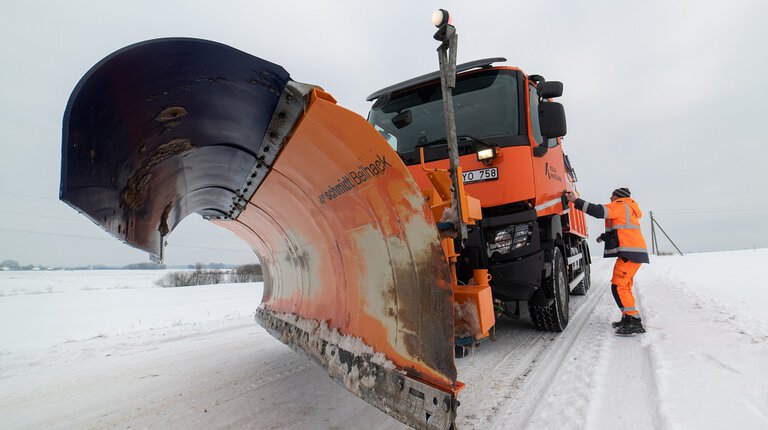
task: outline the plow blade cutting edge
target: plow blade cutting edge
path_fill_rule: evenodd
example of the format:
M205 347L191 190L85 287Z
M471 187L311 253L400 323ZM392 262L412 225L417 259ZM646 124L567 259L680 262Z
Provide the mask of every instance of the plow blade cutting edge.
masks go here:
M362 117L336 105L334 98L317 87L293 82L284 68L224 45L196 39L160 39L129 46L103 59L82 78L70 97L63 123L61 199L125 242L162 259L164 239L187 214L196 213L238 235L257 252L265 272L264 295L255 319L278 339L327 369L329 376L366 401L403 422L417 428L450 429L455 418L457 385L453 346L453 311L450 272L430 209L425 205L421 192L392 148Z

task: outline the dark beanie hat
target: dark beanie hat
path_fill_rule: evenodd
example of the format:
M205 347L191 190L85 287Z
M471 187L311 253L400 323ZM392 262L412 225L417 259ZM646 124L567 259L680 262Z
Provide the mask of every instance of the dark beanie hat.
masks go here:
M630 197L631 194L629 189L625 187L621 187L623 188L618 188L611 193L615 196L620 197L618 198Z

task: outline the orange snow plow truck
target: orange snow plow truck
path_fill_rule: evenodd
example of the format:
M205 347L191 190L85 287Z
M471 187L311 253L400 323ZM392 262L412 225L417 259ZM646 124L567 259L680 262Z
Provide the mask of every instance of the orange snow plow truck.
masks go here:
M569 294L585 294L589 286L589 258L584 217L563 198L576 179L560 141L566 130L563 105L550 100L562 94L562 85L502 64L502 57L456 65L456 33L443 10L435 14L440 71L385 88L367 97L373 104L367 120L341 106L322 88L293 81L282 67L227 46L199 39L171 38L146 41L116 51L91 68L73 90L64 114L60 198L117 238L162 260L166 236L189 214L196 213L243 238L258 256L265 273L263 298L255 319L279 340L328 370L329 376L367 402L416 429L453 429L462 383L457 380L455 354L488 338L497 318L525 300L535 328L562 332L569 322Z

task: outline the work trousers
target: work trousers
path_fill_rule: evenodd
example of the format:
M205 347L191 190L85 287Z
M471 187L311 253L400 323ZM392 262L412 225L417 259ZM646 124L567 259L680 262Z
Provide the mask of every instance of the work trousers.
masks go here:
M632 292L633 279L641 264L619 257L616 261L613 272L613 276L611 281L612 285L612 293L615 300L622 313L630 316L639 317L639 313L635 306L635 299Z

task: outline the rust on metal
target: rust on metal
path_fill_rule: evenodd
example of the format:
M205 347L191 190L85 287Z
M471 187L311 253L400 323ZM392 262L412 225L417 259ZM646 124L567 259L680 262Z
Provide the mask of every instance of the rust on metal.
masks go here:
M134 211L140 210L143 206L146 199L147 188L152 178L152 171L155 166L177 155L193 150L195 147L188 139L182 138L175 138L166 143L159 146L152 151L142 160L141 164L135 171L128 180L122 194L123 200L127 207Z
M161 122L167 122L177 120L188 115L188 111L184 107L180 106L173 106L165 109L158 114L155 120Z
M173 202L169 202L165 207L161 215L158 230L160 232L161 236L165 236L169 234L170 230L168 223L168 218L171 211L173 207Z

